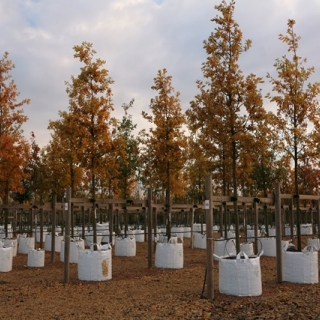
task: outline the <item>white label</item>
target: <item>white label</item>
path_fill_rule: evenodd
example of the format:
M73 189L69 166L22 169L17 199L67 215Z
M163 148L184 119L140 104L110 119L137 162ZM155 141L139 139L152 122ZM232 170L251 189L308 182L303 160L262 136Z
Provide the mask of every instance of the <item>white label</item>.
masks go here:
M209 209L209 200L205 200L205 209Z
M63 204L65 205L65 210L68 210L68 203Z

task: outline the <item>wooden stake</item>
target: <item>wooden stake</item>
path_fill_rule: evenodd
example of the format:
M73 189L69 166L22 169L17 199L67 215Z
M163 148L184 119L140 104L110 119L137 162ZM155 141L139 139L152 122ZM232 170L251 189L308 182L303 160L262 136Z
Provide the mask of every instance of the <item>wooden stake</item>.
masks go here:
M64 283L68 283L69 282L70 264L70 235L71 215L71 189L69 186L66 190L66 204L67 208L65 208L66 212L65 219L65 235L64 240L65 244L64 259Z
M207 247L207 277L206 281L207 289L207 299L212 301L214 297L214 288L213 265L213 221L212 198L212 179L211 175L206 176L205 185L206 201L210 202L209 203L209 208L206 209L206 225Z
M55 193L53 193L52 197L52 222L51 239L51 263L54 263L55 261L55 239L56 221L56 206L57 198Z
M109 231L110 235L109 238L109 242L112 246L113 242L113 222L114 218L113 209L113 205L111 202L109 205Z
M43 249L43 226L44 220L43 222L44 218L43 220L44 216L44 211L42 207L40 210L40 248ZM36 227L35 229L35 238L36 236Z
M151 188L148 188L148 214L147 218L148 222L148 268L150 269L152 266L152 193Z
M259 231L258 224L258 204L255 200L254 202L254 215L255 219L254 224L254 238L255 236L254 250L257 254L258 252L258 229Z
M190 210L190 220L191 232L190 245L193 250L194 242L194 240L193 242L194 238L193 228L194 220L194 210L195 210L193 206Z
M316 203L317 218L317 222L318 230L317 235L319 239L320 237L320 202L318 199Z
M277 282L280 283L283 281L282 268L282 230L281 223L282 225L281 212L281 207L280 188L280 184L276 182L275 187L275 213L276 233L276 251L277 271Z

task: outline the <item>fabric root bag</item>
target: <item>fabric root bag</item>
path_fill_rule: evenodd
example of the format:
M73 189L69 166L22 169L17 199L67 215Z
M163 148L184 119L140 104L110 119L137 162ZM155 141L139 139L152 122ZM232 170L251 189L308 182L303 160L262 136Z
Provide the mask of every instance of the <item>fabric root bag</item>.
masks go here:
M107 245L98 245L98 250L94 252L93 247L89 250L80 250L78 258L78 279L88 281L104 281L112 279L112 251L111 247L108 243Z
M219 292L223 294L238 296L258 296L262 294L261 268L260 265L260 257L263 253L262 250L258 256L251 257L249 258L246 253L240 251L235 257L223 258L216 256L219 260Z

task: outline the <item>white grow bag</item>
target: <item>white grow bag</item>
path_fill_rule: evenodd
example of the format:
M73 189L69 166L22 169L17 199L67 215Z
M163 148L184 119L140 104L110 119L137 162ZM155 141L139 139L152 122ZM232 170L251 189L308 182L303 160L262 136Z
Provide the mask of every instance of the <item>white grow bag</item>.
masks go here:
M17 254L18 250L18 239L14 239L4 238L6 239L2 239L3 245L5 247L12 247L12 252L14 258Z
M247 242L243 243L240 243L240 251L244 252L248 257L250 257L254 255L253 247L253 243L251 242Z
M264 254L264 256L276 257L276 238L272 237L274 238L260 238L258 242L258 251L259 251L263 250ZM283 250L284 249L289 245L289 241L287 240L283 240L281 241L282 245Z
M206 249L206 235L205 233L203 234L197 232L195 233L194 234L194 248Z
M40 228L38 228L35 230L35 234L36 242L40 242L40 237L41 235ZM45 227L43 227L43 233L42 231L43 237L43 241L45 241L46 236L48 233L47 228Z
M69 263L78 263L78 261L79 251L85 249L85 243L83 239L71 239L70 244L70 248ZM62 262L64 262L65 250L65 241L63 240L61 241L60 260Z
M285 236L291 236L291 229L290 225L286 225L285 228ZM296 233L296 228L294 225L293 230L293 235L296 235L297 231Z
M8 224L7 227L7 236L8 238L12 238L13 236L13 231L11 225L12 224ZM0 239L2 239L6 238L5 230L5 226L3 225L1 226L0 227Z
M28 254L28 251L35 248L35 238L33 237L28 237L24 234L22 235L20 235L19 238L18 253L24 254Z
M183 240L184 234L184 227L173 227L171 228L171 232L172 236L173 234L177 234L175 235L182 240Z
M283 281L295 283L304 283L313 284L318 283L318 251L314 250L313 247L305 247L301 252L287 251L283 251Z
M201 223L194 223L193 226L193 231L196 232L200 232L201 234ZM206 224L204 224L206 223L202 224L202 231L205 232L206 232Z
M274 238L260 238L258 242L258 251L261 251L263 248L264 254L265 256L276 257L276 238L272 237Z
M232 259L223 258L216 256L219 260L219 289L220 293L229 295L240 296L257 296L262 294L262 285L261 276L260 257L263 252L261 252L259 256L250 258L244 253L240 252L237 256Z
M8 272L12 270L12 262L13 260L12 247L0 247L0 272Z
M268 236L271 237L275 237L276 235L276 229L274 228L269 228L268 231Z
M144 230L138 229L140 230L135 230L135 236L136 242L144 242L145 237L144 234Z
M45 252L44 250L40 250L30 249L28 252L27 266L30 267L44 267L45 261Z
M319 251L320 247L320 245L319 238L311 238L309 239L308 240L308 246L313 246L315 250Z
M85 239L85 244L86 246L91 247L93 244L93 232L88 232L87 234L86 232ZM97 244L100 245L102 240L103 236L102 234L97 232Z
M52 239L52 234L50 233L49 232L46 236L45 240L45 244L44 249L47 251L51 251ZM60 252L61 248L61 241L63 240L63 236L59 236L57 232L55 235L55 252Z
M155 267L160 268L164 268L179 269L183 268L184 257L183 254L183 243L177 243L176 239L171 238L168 243L157 243L156 247L155 260Z
M247 230L247 240L251 242L255 242L255 230ZM259 229L257 235L259 238L261 235L261 233Z
M231 230L227 231L227 238L230 239L235 238L236 236L235 231ZM225 236L225 231L222 231L222 238L226 237Z
M187 238L191 238L191 227L184 227L184 237Z
M312 235L312 224L302 224L300 225L301 235Z
M115 256L135 256L136 254L136 241L134 237L128 237L124 238L120 237L117 237L115 243Z
M110 232L108 229L107 231L103 233L101 241L101 243L105 244L110 243ZM113 232L112 237L112 244L114 247L115 243L115 241L116 235L115 237L115 232Z
M105 232L109 231L109 223L107 222L108 223L103 223L101 224L97 223L96 226L96 231L99 233L105 234Z
M112 251L111 246L108 244L102 246L98 246L100 250L95 251L91 250L80 250L78 258L78 279L88 281L104 281L112 279Z
M235 240L233 239L226 240L223 238L219 238L221 239L215 239L214 242L214 259L216 260L220 260L215 256L220 257L235 256L236 254L236 247Z
M157 228L156 233L156 238L159 237L160 234L162 233L166 233L166 229L165 228L161 230L162 229ZM154 242L155 241L154 230L153 228L152 230L152 242ZM146 241L148 241L148 226L146 229Z

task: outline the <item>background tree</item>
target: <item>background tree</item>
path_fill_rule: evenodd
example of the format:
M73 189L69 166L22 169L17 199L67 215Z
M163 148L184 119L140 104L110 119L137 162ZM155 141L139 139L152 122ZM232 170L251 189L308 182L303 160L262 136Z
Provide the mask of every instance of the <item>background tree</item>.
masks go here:
M293 28L295 24L295 20L288 20L288 27L286 35L279 34L279 39L284 43L288 45L288 52L292 53L291 59L284 55L281 59L276 59L274 66L277 72L277 78L273 78L269 73L267 76L273 86L274 95L269 93L267 96L271 102L275 102L278 108L277 115L279 120L278 129L285 144L284 147L285 152L291 156L294 166L294 191L297 198L297 228L298 250L301 250L301 240L299 202L299 164L308 154L304 151L311 150L311 142L310 123L319 123L318 103L317 99L320 91L320 83L316 82L312 84L306 82L314 72L314 67L306 68L303 65L307 60L297 55L298 46L300 38L294 33Z
M69 99L70 126L72 127L73 135L77 137L78 143L73 151L77 153L77 158L90 178L91 184L91 195L93 203L93 214L95 219L96 206L95 207L96 191L96 182L105 172L104 168L107 164L111 165L113 162L108 156L113 148L110 127L110 112L113 110L111 85L113 81L108 74L108 70L104 68L105 61L98 59L94 61L93 56L97 53L92 48L92 44L83 41L82 45L73 47L75 52L74 57L79 59L84 65L80 70L80 74L76 77L71 76L71 83L66 82ZM94 243L97 243L96 234L96 224L93 218Z
M133 132L136 128L137 125L132 123L132 116L128 114L128 110L133 106L134 99L128 104L123 104L122 108L124 109L125 114L123 117L121 122L118 127L118 134L120 145L118 145L117 158L118 167L119 175L118 179L119 181L119 187L121 190L121 198L127 199L133 195L134 188L137 183L137 170L139 166L139 155L138 140L134 137Z
M30 203L33 201L34 204L38 204L45 200L45 196L46 192L44 182L44 177L41 154L41 150L36 141L36 138L34 132L31 132L30 146L28 158L25 167L23 168L25 176L22 180L23 188L23 192L18 192L14 194L14 199L20 203Z
M188 198L195 204L202 204L205 198L205 176L210 172L208 167L210 162L206 156L206 150L203 149L202 146L197 143L197 139L192 133L188 138L188 158L185 169L187 173L188 177L188 183L187 190Z
M15 67L11 60L8 59L8 54L6 51L5 53L0 61L0 197L3 198L5 204L7 204L9 200L9 192L23 192L23 187L22 180L26 175L23 169L25 167L28 156L29 145L24 136L21 128L23 123L27 121L28 118L24 115L22 106L30 103L30 99L24 99L19 102L17 100L19 93L10 73L11 70Z
M239 186L238 181L239 177L238 173L239 165L246 166L250 159L247 155L247 151L255 147L252 134L256 129L256 122L266 116L262 104L261 94L257 87L263 80L250 73L245 79L238 63L241 54L249 49L252 41L248 40L242 43L242 33L237 23L234 19L235 1L227 2L223 0L220 5L214 7L221 14L212 19L216 26L215 30L203 44L208 56L206 61L202 66L203 75L207 82L196 81L200 92L191 103L191 107L187 112L189 123L189 128L199 136L198 143L208 148L212 153L211 157L214 170L220 170L222 179L227 179L227 172L232 172L230 182L226 180L223 193L225 194L227 183L232 183L234 205L236 240L237 253L240 251L239 234L239 220L237 202Z
M51 135L52 139L46 149L45 157L51 178L51 185L52 189L58 196L66 187L70 186L72 191L71 197L75 197L77 189L83 181L83 169L79 160L77 152L75 152L75 146L80 144L79 136L74 135L73 119L71 113L59 111L60 119L55 121L50 121L48 128L54 131ZM60 176L55 175L57 170L60 171Z
M166 211L168 215L167 224L167 235L169 240L171 233L171 195L176 194L178 195L184 192L184 179L181 180L182 170L187 159L187 155L186 151L187 145L187 140L181 127L185 124L185 118L182 112L179 97L179 91L174 95L174 89L172 86L172 76L168 76L166 69L158 71L157 77L154 80L154 84L151 88L159 93L155 98L151 99L150 104L152 116L143 111L142 116L152 124L148 134L145 130L141 132L141 151L142 163L144 163L144 173L147 184L153 188L161 187L166 193Z

